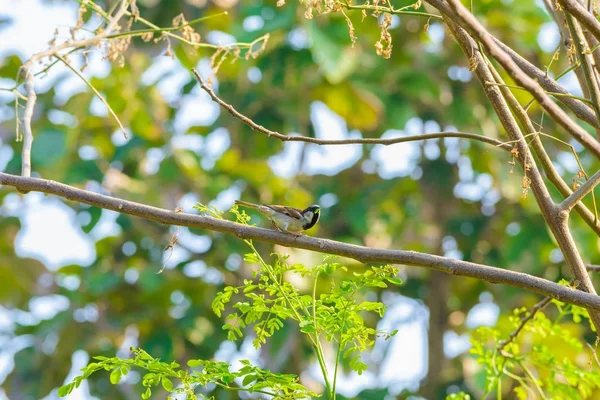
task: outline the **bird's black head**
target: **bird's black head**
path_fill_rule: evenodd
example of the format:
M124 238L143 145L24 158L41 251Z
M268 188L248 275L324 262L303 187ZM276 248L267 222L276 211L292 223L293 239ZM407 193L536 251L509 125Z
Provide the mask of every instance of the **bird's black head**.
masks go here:
M307 230L311 228L318 222L320 215L320 206L316 205L312 205L303 210L302 214L306 217L308 221L303 227L304 230Z

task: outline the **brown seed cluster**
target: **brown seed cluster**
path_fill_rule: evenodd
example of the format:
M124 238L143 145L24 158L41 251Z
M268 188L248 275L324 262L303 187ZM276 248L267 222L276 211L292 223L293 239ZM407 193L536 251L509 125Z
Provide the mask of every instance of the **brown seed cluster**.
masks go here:
M587 178L586 173L581 170L579 170L576 174L573 179L572 186L573 190L577 190L581 185L584 181L583 182L583 178Z
M377 54L387 59L391 58L392 46L392 38L389 29L391 25L392 19L392 14L388 13L384 13L382 21L380 22L380 26L381 32L379 41L375 43L375 46Z
M183 14L180 14L174 18L172 22L174 27L181 26L181 36L185 39L193 44L199 44L201 39L200 34L195 31L188 23L185 18Z

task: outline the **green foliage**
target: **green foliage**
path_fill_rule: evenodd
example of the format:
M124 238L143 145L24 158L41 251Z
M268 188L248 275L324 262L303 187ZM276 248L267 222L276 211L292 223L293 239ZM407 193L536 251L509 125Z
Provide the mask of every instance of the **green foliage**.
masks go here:
M542 311L537 311L533 316L527 308L516 308L508 319L513 331L520 333L515 337L507 337L499 328L489 327L479 327L473 334L471 341L473 346L470 352L476 356L478 363L482 365L485 376L485 389L486 395L496 390L500 394L507 388L510 381L513 392L509 397L515 396L520 399L534 398L547 399L553 398L585 399L590 397L594 391L600 389L600 373L597 368L584 365L577 357L585 349L581 340L574 335L578 326L562 321L567 317L571 317L578 325L583 318L589 321L587 311L579 307L552 300L558 314L552 320ZM593 355L595 355L595 349L591 348Z
M471 400L471 396L463 392L458 392L460 393L455 393L451 394L446 397L446 400Z
M335 387L340 357L347 360L350 368L360 374L368 368L361 358L361 353L372 347L377 337L388 339L395 335L397 331L388 332L374 329L366 325L363 316L363 312L372 312L383 318L386 306L378 301L360 301L360 292L366 288L387 288L388 284L399 285L403 282L396 277L399 269L393 266L372 267L365 272L348 275L348 269L326 256L322 264L311 268L298 264L291 265L285 262L289 256L273 252L273 264L267 264L249 239L244 241L252 250L243 257L246 262L258 264L252 279L245 279L243 285L238 287L228 286L216 294L212 302L212 311L220 318L230 302L234 311L226 316L222 329L227 332L227 338L232 341L242 338L246 327L252 324L256 337L253 341L254 347L259 348L289 321L296 323L313 347L327 386L329 398L335 399ZM168 392L175 394L185 394L187 399L196 399L195 387L212 383L224 389L266 394L275 399L301 399L319 396L298 384L298 377L290 374L279 374L253 366L247 361L242 361L243 366L239 371L231 372L229 363L203 360L190 360L187 366L202 369L197 371L182 370L176 362L166 363L152 357L143 349L132 349L135 355L134 359L95 357L99 362L93 362L83 369L83 374L59 389L59 396L66 396L93 373L100 370L111 370L110 379L111 384L118 384L133 366L148 370L141 383L146 389L142 396L143 400L149 398L153 387L160 385ZM322 338L338 343L333 383L330 384L321 342ZM313 283L312 295L303 294L289 282L290 274L296 274L300 277L311 279ZM317 296L317 283L321 275L329 279L330 290ZM198 204L195 208L222 220L222 213L213 207ZM248 224L249 216L235 207L231 210L239 223ZM180 380L182 387L174 388L172 379ZM232 386L236 379L241 379L241 386ZM233 295L241 295L241 299L233 302Z
M61 387L57 393L62 397L68 395L86 379L94 373L101 370L110 371L110 383L116 385L128 374L133 366L147 371L141 381L146 390L141 394L141 399L147 399L151 396L153 388L160 386L172 396L182 394L189 400L206 399L205 395L196 393L197 388L212 384L231 391L245 391L249 393L261 393L280 400L303 399L310 397L319 397L316 393L311 392L298 383L298 378L289 374L276 374L252 365L246 360L241 361L243 367L237 371L230 371L229 363L197 359L189 360L187 364L191 369L184 369L176 362L167 363L151 356L144 350L137 348L130 348L136 357L132 359L122 359L118 357L93 357L98 362L93 362L81 370L83 374L77 377L71 382ZM173 381L179 381L180 385L174 386Z
M253 279L245 279L243 286L236 287L228 286L217 294L212 304L213 311L220 317L234 294L241 294L241 299L231 305L235 311L228 315L222 328L228 332L228 339L233 341L244 336L242 329L252 324L256 337L253 341L254 348L260 348L275 332L283 327L285 321L293 321L307 337L313 348L320 365L331 398L335 398L335 385L340 356L349 361L349 367L361 375L367 367L359 355L372 346L376 337L388 339L397 333L380 331L367 326L362 316L362 312L374 312L381 318L386 310L382 302L358 301L359 293L366 288L387 288L388 284L399 285L403 282L396 277L399 269L390 265L374 267L362 273L347 274L347 268L338 263L330 261L332 257L326 256L322 263L310 269L301 264L290 265L286 262L288 255L273 253L273 263L269 264L263 259L250 240L243 240L252 250L243 257L246 262L259 265L252 275ZM324 336L327 341L338 343L333 383L330 385L320 340ZM290 283L293 274L312 281L312 296L301 292ZM329 292L317 295L318 278L323 275L331 282ZM249 217L235 206L231 210L239 223L248 224ZM198 204L197 209L221 218L220 213Z

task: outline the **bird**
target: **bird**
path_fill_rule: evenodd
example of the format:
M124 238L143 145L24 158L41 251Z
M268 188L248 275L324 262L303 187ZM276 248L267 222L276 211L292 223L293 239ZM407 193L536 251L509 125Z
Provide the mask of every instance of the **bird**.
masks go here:
M319 219L320 213L320 205L311 205L304 210L292 207L277 205L268 205L256 204L239 200L236 200L234 204L256 210L270 220L278 231L291 233L297 236L302 235L304 231L309 229L315 225Z

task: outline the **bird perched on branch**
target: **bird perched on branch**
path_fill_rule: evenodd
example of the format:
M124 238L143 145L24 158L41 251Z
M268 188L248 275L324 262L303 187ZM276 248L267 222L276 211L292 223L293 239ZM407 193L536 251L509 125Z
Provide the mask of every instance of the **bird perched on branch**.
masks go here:
M298 235L314 226L319 219L320 213L320 206L316 205L312 205L303 210L296 208L278 205L265 205L257 204L236 200L235 204L256 210L270 220L277 230Z

